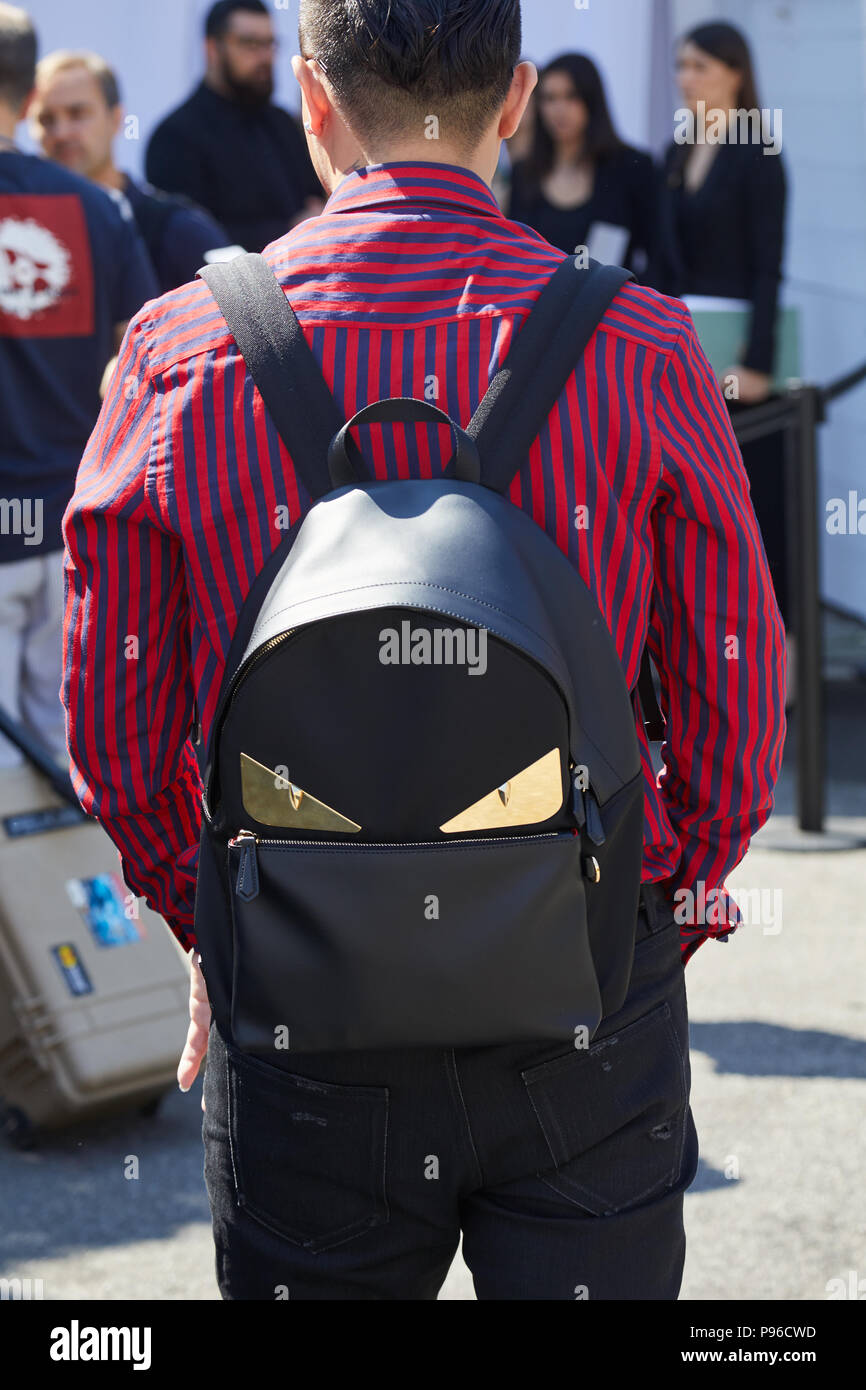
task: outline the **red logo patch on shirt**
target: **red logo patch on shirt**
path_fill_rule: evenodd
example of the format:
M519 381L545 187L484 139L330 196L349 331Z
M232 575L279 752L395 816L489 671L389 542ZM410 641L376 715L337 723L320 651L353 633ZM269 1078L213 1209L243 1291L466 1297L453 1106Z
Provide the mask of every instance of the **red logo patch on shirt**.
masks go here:
M82 203L76 195L0 194L0 335L8 337L85 337L94 332L93 271L89 238Z

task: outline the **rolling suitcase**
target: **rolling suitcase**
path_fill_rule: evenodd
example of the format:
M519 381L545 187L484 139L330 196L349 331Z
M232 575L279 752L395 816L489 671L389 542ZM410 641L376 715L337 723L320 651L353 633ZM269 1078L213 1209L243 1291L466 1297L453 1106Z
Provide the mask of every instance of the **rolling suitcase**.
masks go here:
M100 825L82 811L67 774L20 725L0 708L0 730L26 754L24 765L0 771L0 1123L9 1141L26 1147L39 1132L113 1110L154 1111L161 1096L174 1085L188 1022L189 971L185 956L163 920L132 894L122 878L117 850Z

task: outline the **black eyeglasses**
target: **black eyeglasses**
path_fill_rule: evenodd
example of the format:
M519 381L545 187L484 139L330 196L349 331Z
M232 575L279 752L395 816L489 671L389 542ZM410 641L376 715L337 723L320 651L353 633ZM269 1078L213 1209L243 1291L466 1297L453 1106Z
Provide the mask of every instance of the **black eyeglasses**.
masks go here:
M230 40L239 48L249 52L262 50L272 53L278 52L280 45L280 40L275 37L265 39L247 35L229 35Z

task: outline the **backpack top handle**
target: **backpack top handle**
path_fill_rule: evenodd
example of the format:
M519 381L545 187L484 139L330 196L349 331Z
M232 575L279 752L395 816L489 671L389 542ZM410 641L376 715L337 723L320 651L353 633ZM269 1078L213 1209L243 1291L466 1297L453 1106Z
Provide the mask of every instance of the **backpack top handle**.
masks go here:
M328 465L331 480L335 488L360 481L366 476L366 467L360 450L350 434L350 430L356 426L373 423L426 422L445 424L451 428L455 451L442 476L453 476L464 482L481 483L480 457L475 441L444 412L430 403L417 398L386 398L369 404L343 425L331 442L328 452Z

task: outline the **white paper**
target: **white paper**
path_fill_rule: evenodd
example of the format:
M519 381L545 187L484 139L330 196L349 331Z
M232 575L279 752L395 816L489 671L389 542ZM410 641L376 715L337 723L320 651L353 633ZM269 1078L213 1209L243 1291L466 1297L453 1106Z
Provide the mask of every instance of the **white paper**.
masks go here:
M590 227L586 243L589 257L604 264L623 265L630 237L628 229L604 222L595 222Z

